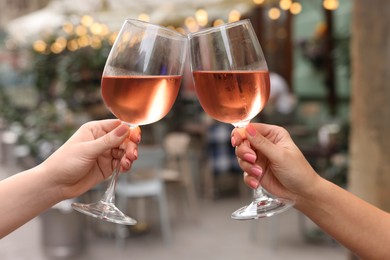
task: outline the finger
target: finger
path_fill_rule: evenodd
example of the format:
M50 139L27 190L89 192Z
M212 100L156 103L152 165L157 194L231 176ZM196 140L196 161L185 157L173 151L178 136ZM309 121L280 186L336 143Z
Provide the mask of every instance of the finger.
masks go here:
M254 149L259 151L260 152L265 156L270 159L277 159L278 151L277 146L264 136L265 135L269 135L270 131L272 131L273 130L268 128L263 124L259 124L259 127L256 128L253 124L249 124L246 128L247 138L250 143L250 144Z
M97 139L93 141L94 151L95 155L99 155L108 150L114 148L118 148L128 136L129 134L129 128L126 124L121 124L116 127L116 128L104 135Z
M237 157L242 160L245 161L246 161L252 164L256 162L257 158L256 152L250 147L250 143L246 141L239 146L237 146L235 152Z
M259 183L258 179L250 175L246 172L244 172L244 181L246 185L253 189L256 189L258 187Z
M262 166L256 163L250 163L246 161L242 160L239 160L239 164L241 169L245 172L258 180L260 180L263 176L263 170Z
M140 127L138 126L130 130L129 139L133 142L137 144L139 144L141 141L141 132L142 132Z
M121 121L117 119L104 119L106 120L102 120L92 121L88 123L93 127L91 127L92 129L97 127L101 128L104 132L109 133L121 124Z
M243 128L235 128L232 130L231 139L231 143L233 147L239 146L246 138L245 133L245 129Z
M112 150L111 154L114 159L118 159L122 158L123 154L123 150L121 149L116 148L112 149Z
M120 162L121 163L120 170L122 172L128 171L131 167L132 163L132 161L131 161L125 157L123 157Z
M129 142L126 149L126 158L131 161L135 161L138 157L138 145L132 142Z
M128 144L126 148L126 156L123 156L122 160L121 161L121 171L127 171L130 169L133 162L138 159L138 145L132 142L128 142Z

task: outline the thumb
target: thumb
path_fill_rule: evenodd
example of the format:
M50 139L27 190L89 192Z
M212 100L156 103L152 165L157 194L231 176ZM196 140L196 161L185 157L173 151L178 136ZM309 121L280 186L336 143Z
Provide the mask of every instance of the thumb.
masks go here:
M118 126L113 130L102 136L94 141L94 149L96 154L100 154L110 149L119 147L125 140L128 137L130 129L127 125L123 124L121 124Z
M252 147L260 152L266 157L270 160L277 160L277 146L259 132L253 124L249 124L246 128L246 136Z

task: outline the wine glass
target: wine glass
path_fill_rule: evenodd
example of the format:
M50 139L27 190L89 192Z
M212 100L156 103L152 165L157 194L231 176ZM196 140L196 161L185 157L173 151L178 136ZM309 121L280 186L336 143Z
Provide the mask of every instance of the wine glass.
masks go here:
M260 112L267 103L270 93L270 83L268 67L256 35L250 22L248 19L226 24L188 34L190 48L191 68L197 96L202 107L208 115L219 121L232 124L234 127L243 128ZM295 203L285 199L272 197L259 185L254 191L254 199L250 204L233 212L232 219L256 219L273 215L282 212L291 207Z
M155 122L164 117L171 109L179 91L187 48L188 38L177 32L164 27L137 20L126 19L119 33L107 59L103 73L101 85L101 93L106 106L115 116L131 128ZM114 204L115 196L115 187L120 169L120 162L114 169L110 183L103 197L100 201L91 204L73 203L72 207L76 210L93 217L120 224L135 225L137 221L123 214ZM126 150L126 141L121 147L122 151Z

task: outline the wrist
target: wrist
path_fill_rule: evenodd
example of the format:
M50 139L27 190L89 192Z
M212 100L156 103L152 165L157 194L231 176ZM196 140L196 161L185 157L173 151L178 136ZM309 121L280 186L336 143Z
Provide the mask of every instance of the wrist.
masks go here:
M306 208L312 208L311 204L317 204L319 199L319 196L325 188L324 187L327 181L320 176L316 173L315 173L313 169L312 177L307 181L307 185L305 185L305 187L300 189L300 190L301 191L296 193L295 208L303 212L304 212Z
M39 180L40 180L40 184L43 194L40 195L44 196L48 201L48 203L55 204L65 199L61 191L62 190L60 186L54 179L53 176L53 170L51 170L49 165L43 163L31 169Z

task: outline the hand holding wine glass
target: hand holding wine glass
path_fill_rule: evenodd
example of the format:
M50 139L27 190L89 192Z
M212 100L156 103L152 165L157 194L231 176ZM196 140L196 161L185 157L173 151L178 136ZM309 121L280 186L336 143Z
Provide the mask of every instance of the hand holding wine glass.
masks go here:
M249 20L244 20L231 23L189 34L190 43L191 65L196 93L200 103L205 112L218 121L231 124L238 128L243 128L263 109L267 102L270 94L270 84L268 67L256 35ZM231 215L233 219L255 219L274 215L291 207L294 202L283 199L270 197L259 185L254 192L254 199L250 205L240 208ZM266 164L263 170L267 171Z
M179 91L186 54L188 40L185 36L167 28L136 20L128 19L124 23L112 48L107 60L103 73L101 88L102 97L108 109L119 119L131 128L155 122L163 118L171 109ZM101 200L96 203L89 204L73 203L73 208L85 214L115 223L133 225L137 222L123 213L114 205L115 198L114 194L116 182L119 174L119 163L113 174L109 187ZM127 143L123 143L124 151Z

